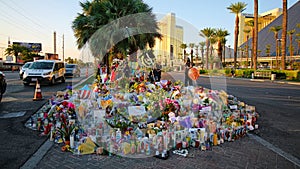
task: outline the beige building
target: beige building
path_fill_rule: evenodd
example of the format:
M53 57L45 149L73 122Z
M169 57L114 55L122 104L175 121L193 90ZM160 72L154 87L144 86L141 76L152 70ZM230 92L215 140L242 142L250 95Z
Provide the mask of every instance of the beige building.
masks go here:
M258 32L265 27L282 14L282 9L280 8L275 8L275 9L259 14L258 19ZM249 21L254 19L254 15L252 14L243 13L239 15L240 19L239 26L239 33L238 46L242 45L247 39L247 33L244 32L244 30L250 30L253 28L250 26L246 26L246 23ZM251 38L252 36L251 30L248 37Z
M169 13L159 21L158 22L159 31L162 35L163 36L161 40L157 39L156 38L156 43L153 49L156 57L156 61L162 65L165 66L173 66L180 65L182 62L182 50L180 46L183 42L183 37L184 33L183 31L183 27L181 26L176 25L176 18L174 13Z

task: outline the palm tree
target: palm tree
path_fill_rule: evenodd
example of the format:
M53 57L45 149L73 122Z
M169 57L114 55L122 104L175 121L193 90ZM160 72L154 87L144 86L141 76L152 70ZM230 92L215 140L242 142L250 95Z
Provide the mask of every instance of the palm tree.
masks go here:
M187 45L184 43L180 45L180 48L184 50L183 51L184 62L186 62L186 51Z
M245 34L246 32L246 41L247 43L245 48L246 54L246 68L248 68L248 64L249 52L249 47L248 42L249 38L249 34L251 30L247 29L242 31L244 31Z
M190 49L191 61L192 66L193 64L193 49L195 45L194 43L190 43L189 45Z
M257 68L257 54L258 50L257 52L258 38L258 0L254 0L254 29L253 44L253 53L252 51L253 59L253 67L255 71Z
M30 53L29 49L23 46L16 44L14 44L9 47L5 49L5 55L11 55L15 56L15 61L17 64L19 55L22 57L28 55Z
M267 56L270 56L270 50L271 46L272 45L268 44L266 46L265 54L266 52Z
M270 32L271 30L274 34L274 36L276 44L276 69L278 69L278 64L279 66L278 62L279 50L278 40L279 42L278 36L278 32L283 28L280 26L273 26L271 27L270 28Z
M296 36L298 37L297 40L297 45L298 43L297 48L297 52L296 52L299 56L300 52L299 53L300 45L300 33L297 33ZM298 22L297 27L300 28L300 23L299 24Z
M224 37L221 41L221 43L223 47L223 54L222 55L223 61L222 61L225 66L225 52L227 39L225 38Z
M220 28L216 30L215 35L217 42L217 47L218 45L217 52L218 57L220 60L220 64L222 63L222 54L223 48L222 41L224 41L225 37L229 35L228 31L226 30L224 30ZM219 65L218 64L219 69L221 65Z
M281 42L282 40L281 47L281 52L282 50L281 59L281 69L284 70L286 69L286 65L285 61L286 55L286 43L287 27L288 18L287 13L287 0L282 0L283 5L282 9L283 7L282 20L282 27Z
M204 49L206 42L204 41L200 42L199 43L201 55L202 68L203 68L204 62Z
M234 68L236 68L237 56L238 39L239 31L239 14L245 10L247 5L246 3L242 2L236 2L238 3L233 3L228 7L226 8L236 15L235 22L235 27L234 44Z
M194 48L195 46L196 56L198 60L199 58L199 53L198 52L199 46L200 45L196 44L195 44Z
M217 43L217 39L215 35L215 29L214 32L213 36L210 37L210 49L209 47L210 53L209 57L210 61L210 68L212 71L215 62L216 62L215 56L213 54L214 47L213 46Z
M210 42L210 40L213 35L215 31L215 29L211 28L205 28L201 30L200 31L199 35L203 37L205 37L206 41L206 61L205 66L206 64L206 69L208 69L209 52Z
M139 49L145 49L148 45L151 49L155 43L155 38L161 38L161 36L158 32L158 28L156 20L151 8L141 0L125 0L127 1L115 0L106 1L100 0L95 0L91 1L79 2L82 9L82 13L78 13L78 15L72 23L72 28L77 39L77 48L82 49L87 43L94 57L99 57L102 61L102 58L106 59L107 69L109 66L108 56L110 52L113 55L117 53L126 53L130 55L134 53Z
M252 69L254 65L253 64L253 59L254 61L253 57L254 45L254 41L253 40L255 32L254 25L254 20L251 20L247 21L245 25L251 28L252 39L252 43L251 56L251 60L250 65Z
M287 33L289 36L289 41L290 43L289 48L290 52L290 56L293 56L294 54L293 50L293 46L292 42L293 38L292 37L296 30L294 29L287 31Z

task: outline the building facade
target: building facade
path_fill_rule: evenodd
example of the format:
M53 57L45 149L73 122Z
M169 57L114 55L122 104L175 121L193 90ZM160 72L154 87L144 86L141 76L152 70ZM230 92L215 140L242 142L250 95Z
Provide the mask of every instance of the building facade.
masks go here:
M247 26L247 22L248 22L254 19L254 14L241 13L239 16L240 20L239 25L239 33L238 42L238 46L242 45L243 43L247 41L247 33L244 32L244 30L250 30L250 32L248 35L249 38L253 37L252 36L251 30L254 28L250 26ZM283 13L281 8L275 8L275 9L259 14L258 19L258 32L264 28L268 25Z
M153 49L156 57L156 62L157 62L164 66L174 66L182 64L182 50L179 46L183 43L183 39L184 31L182 26L176 25L176 18L174 13L169 13L159 21L158 22L159 32L163 37L160 39L156 39L156 41L155 45Z

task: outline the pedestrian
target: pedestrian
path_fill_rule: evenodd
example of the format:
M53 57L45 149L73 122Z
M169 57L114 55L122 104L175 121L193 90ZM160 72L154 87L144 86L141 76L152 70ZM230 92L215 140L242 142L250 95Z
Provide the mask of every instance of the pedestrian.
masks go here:
M148 76L148 80L149 82L154 83L155 82L154 73L153 72L154 68L151 68L149 73Z
M190 69L191 67L192 69L192 64L189 58L187 58L187 60L185 64L185 86L189 86L192 85L192 80L189 76L188 73Z
M124 76L128 78L129 76L130 78L130 75L131 71L129 66L127 62L125 62L124 72Z
M161 66L158 64L156 64L155 69L154 67L153 73L155 81L155 82L159 82L161 79Z
M236 76L235 75L235 71L232 67L231 72L232 77Z

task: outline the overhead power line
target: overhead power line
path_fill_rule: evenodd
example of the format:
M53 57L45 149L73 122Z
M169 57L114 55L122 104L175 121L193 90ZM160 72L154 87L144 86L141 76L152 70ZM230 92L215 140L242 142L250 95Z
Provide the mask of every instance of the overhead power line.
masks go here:
M4 1L1 1L3 4L10 8L17 13L27 19L34 24L42 28L43 28L43 26L33 20L29 17L28 17L20 12L18 12L20 11L16 9L8 4Z

